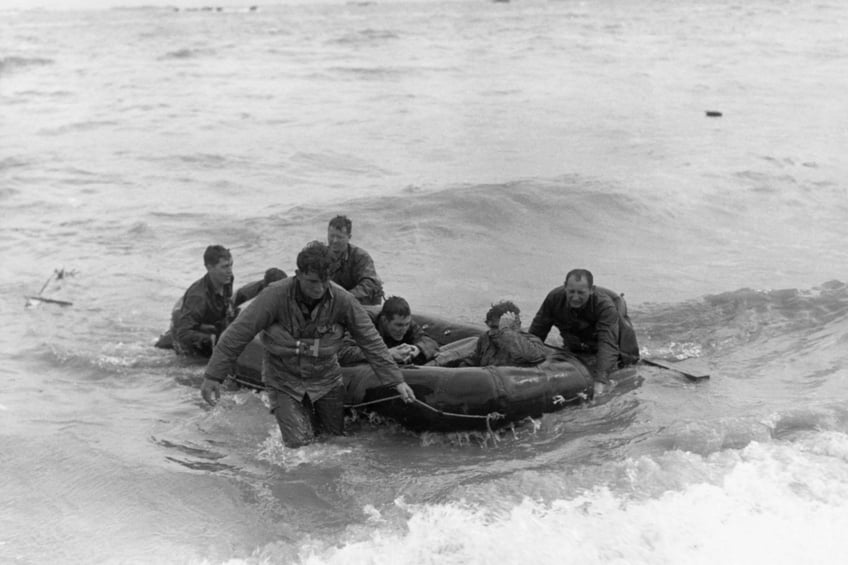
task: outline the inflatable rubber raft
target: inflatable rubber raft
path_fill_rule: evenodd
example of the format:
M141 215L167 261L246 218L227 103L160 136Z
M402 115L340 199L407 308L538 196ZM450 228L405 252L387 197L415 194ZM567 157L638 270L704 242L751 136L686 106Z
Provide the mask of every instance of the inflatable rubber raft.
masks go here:
M356 408L364 406L382 416L390 418L413 430L451 431L496 428L531 417L537 418L591 398L593 383L590 373L581 361L562 350L551 348L547 358L538 365L526 367L499 366L479 367L401 366L404 378L414 391L417 399L416 403L406 404L399 399L394 388L382 385L368 364L342 368L346 391L346 406ZM482 327L452 323L435 317L414 315L416 322L445 349L463 341L468 342L486 330ZM236 378L240 383L261 388L262 346L258 339L248 345L236 363Z

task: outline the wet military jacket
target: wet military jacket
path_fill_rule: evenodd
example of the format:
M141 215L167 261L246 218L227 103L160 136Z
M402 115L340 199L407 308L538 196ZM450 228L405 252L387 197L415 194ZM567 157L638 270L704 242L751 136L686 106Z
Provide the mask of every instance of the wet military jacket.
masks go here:
M470 366L525 366L538 364L545 360L548 351L541 339L534 335L512 329L491 329L479 337L477 341L475 351L465 363Z
M249 342L261 331L261 341L265 350L263 360L263 380L266 385L300 400L306 395L314 402L336 387L343 384L337 353L342 346L346 330L352 336L382 384L395 385L403 382L403 376L364 309L348 291L333 283L318 304L310 311L298 292L297 279L293 277L270 285L253 300L221 337L207 366L206 377L221 382L231 372L233 364Z
M216 292L208 274L206 274L188 288L183 297L181 305L172 312L172 330L175 351L183 354L209 356L212 349L211 336L223 332L230 320L233 312L230 300L232 293L232 283L223 286L223 295Z
M346 252L334 261L330 268L330 279L347 290L362 304L371 305L380 304L383 297L382 281L377 275L373 260L366 251L349 243Z
M608 382L607 374L620 366L635 362L639 357L639 350L634 331L628 318L622 316L614 299L615 292L597 286L594 293L583 307L575 309L568 306L564 285L552 290L546 297L531 324L529 332L545 340L552 326L558 327L563 340L564 347L575 353L597 353L597 359L595 379L601 382Z
M381 315L377 313L374 325L388 348L392 348L402 344L408 344L417 346L421 352L412 360L412 364L422 365L434 358L439 349L438 343L432 338L413 320L408 329L400 341L394 339L381 331ZM345 345L339 353L339 361L344 366L348 366L366 361L363 351L350 339L347 339Z

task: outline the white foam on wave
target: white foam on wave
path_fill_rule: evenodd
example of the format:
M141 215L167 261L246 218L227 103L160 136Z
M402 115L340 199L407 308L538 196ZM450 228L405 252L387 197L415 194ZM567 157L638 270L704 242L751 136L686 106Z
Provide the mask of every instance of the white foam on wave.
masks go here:
M288 470L304 465L316 465L338 463L342 462L354 450L349 447L344 447L330 443L317 442L298 448L287 448L282 441L279 430L275 424L269 427L268 435L259 447L259 451L256 456L259 460L268 462Z
M301 564L409 563L470 564L481 563L669 563L835 563L848 552L848 538L840 534L848 525L848 435L828 431L794 444L751 444L743 450L730 450L704 457L681 453L681 465L697 465L705 477L719 475L718 480L705 480L655 496L639 497L615 492L607 487L598 487L573 498L545 503L528 499L507 510L461 503L406 505L400 500L396 504L410 514L405 527L382 526L365 539L340 540L344 545L312 543L300 548ZM640 459L628 462L637 478L650 466ZM671 459L665 458L658 462L667 465Z

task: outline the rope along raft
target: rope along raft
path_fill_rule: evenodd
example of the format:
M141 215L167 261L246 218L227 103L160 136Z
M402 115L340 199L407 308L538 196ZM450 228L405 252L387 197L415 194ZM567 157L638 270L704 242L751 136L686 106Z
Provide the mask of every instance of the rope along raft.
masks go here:
M492 412L486 415L473 415L448 412L443 411L415 398L413 402L442 416L470 419L476 419L485 420L488 432L492 432L491 426L491 422L505 418L505 415L499 412ZM345 404L344 408L355 409L390 401L401 399L401 395L398 394L393 396L356 404ZM240 385L256 389L256 385L232 375L229 378ZM264 387L259 390L265 390Z
M442 416L471 419L485 419L488 432L492 432L491 426L491 422L505 418L505 415L499 412L492 412L486 415L472 415L448 412L443 411L432 406L416 398L411 401ZM400 395L393 396L372 401L351 405L345 405L346 408L360 408L365 406L403 398Z

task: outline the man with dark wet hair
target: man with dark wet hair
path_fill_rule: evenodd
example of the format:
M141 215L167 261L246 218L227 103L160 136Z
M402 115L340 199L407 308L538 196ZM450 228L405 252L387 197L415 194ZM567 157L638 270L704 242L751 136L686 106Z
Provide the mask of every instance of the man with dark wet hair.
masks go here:
M622 366L634 363L639 360L639 349L634 330L629 318L623 296L604 288L595 286L592 273L584 269L574 269L567 274L564 285L554 289L547 295L532 322L529 331L544 341L553 325L559 329L565 348L576 354L596 354L596 362L593 374L597 392L602 392L609 383L609 373Z
M469 366L527 366L541 363L546 357L548 351L546 347L538 337L521 331L520 309L511 301L501 301L491 306L486 315L486 324L489 329L477 339L476 346L474 352L463 364Z
M368 252L350 243L352 232L352 222L347 216L339 215L330 220L328 227L328 244L332 254L333 260L330 270L330 279L349 291L361 304L370 305L379 305L383 297L382 281L377 274L373 261Z
M393 296L386 299L380 311L376 316L374 324L396 362L400 364L411 364L422 365L434 358L439 348L438 343L424 332L422 328L414 321L409 304L403 297ZM356 364L365 361L365 357L361 349L353 343L348 342L344 348L339 352L340 363L344 366Z
M170 332L174 350L179 354L192 356L209 357L217 339L232 319L234 313L231 303L233 276L232 270L233 264L232 256L229 250L220 245L211 245L206 248L203 257L207 273L188 288L172 313L172 324Z
M207 366L201 392L207 403L214 404L220 396L220 386L245 347L261 332L264 349L263 366L263 381L285 445L292 448L310 443L321 432L340 436L343 432L345 390L337 355L347 331L359 347L376 375L383 384L394 385L404 401L411 402L415 397L365 310L350 293L328 279L332 259L328 245L314 240L298 254L296 276L270 285L256 297L230 326L218 342Z

